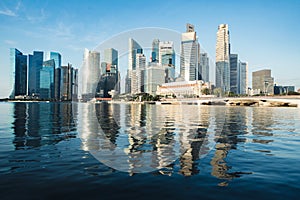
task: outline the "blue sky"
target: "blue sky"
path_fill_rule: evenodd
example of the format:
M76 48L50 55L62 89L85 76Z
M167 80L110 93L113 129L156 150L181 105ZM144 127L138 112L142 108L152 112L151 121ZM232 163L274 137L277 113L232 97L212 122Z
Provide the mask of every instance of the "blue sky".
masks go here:
M121 32L136 28L147 27L159 27L171 29L181 32L185 32L185 26L187 22L194 24L202 47L209 53L210 57L214 60L217 26L222 23L229 23L231 46L232 53L238 53L241 60L249 62L249 76L253 71L265 68L271 69L276 83L294 85L300 89L300 27L299 23L300 15L300 0L253 0L249 1L223 0L212 1L204 0L187 1L175 0L158 1L154 0L150 1L141 0L137 1L118 1L110 0L104 1L34 0L19 1L11 0L0 0L0 63L1 71L0 98L7 97L10 93L12 84L11 80L12 72L9 63L9 48L14 47L26 54L31 53L35 50L50 51L59 51L63 57L63 65L69 62L77 67L81 66L84 48L94 49L101 42Z

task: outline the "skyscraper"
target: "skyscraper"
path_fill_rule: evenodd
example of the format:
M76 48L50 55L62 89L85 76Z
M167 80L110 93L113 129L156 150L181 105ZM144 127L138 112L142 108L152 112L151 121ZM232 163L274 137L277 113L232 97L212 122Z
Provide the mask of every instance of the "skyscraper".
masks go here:
M199 71L199 80L203 80L205 82L209 82L209 59L207 55L207 53L202 53L200 54Z
M271 77L271 70L267 69L262 70L256 71L252 73L252 89L254 90L258 90L262 94L269 95L267 94L273 95L274 93L274 79L275 78Z
M247 94L248 90L248 64L247 62L243 62L239 61L239 80L238 93L241 94Z
M96 89L98 84L98 82L100 79L100 53L96 51L90 51L87 49L85 49L84 54L83 63L83 67L81 72L82 80L82 98L85 100L89 100L95 96Z
M66 65L68 66L61 66L61 90L60 88L61 94L61 100L64 101L69 101L74 100L76 101L78 97L77 98L78 90L78 69L74 69L71 64Z
M143 53L138 53L137 52L135 61L136 59L135 69L132 70L131 85L131 94L135 94L143 92L144 82L142 74L145 69L146 65L146 58Z
M9 97L13 99L19 96L23 96L27 95L27 56L22 54L22 52L15 48L11 48L10 51L10 63L11 67L13 70L13 86L11 96Z
M199 46L199 44L196 37L196 33L194 30L194 26L190 24L187 24L187 29L185 33L182 33L181 38L181 48L180 69L180 75L183 80L188 81L197 80L198 78L198 52L200 51Z
M152 43L152 51L151 58L151 62L158 62L159 60L158 61L159 57L159 43L160 43L159 39L154 39Z
M175 67L175 55L174 46L172 41L161 41L163 42L159 42L159 64L162 65L174 65Z
M50 52L50 56L49 60L52 59L54 60L55 64L55 68L57 68L61 67L61 54L57 52Z
M29 62L28 85L28 95L31 96L39 96L40 90L39 92L40 86L40 72L43 66L43 55L44 53L40 51L35 51L34 50L33 55L29 55Z
M235 94L239 94L239 90L240 78L239 69L238 54L230 54L230 91Z
M143 49L142 48L136 41L131 38L129 38L129 42L128 63L128 68L126 80L126 88L125 92L128 93L132 93L131 90L132 83L131 82L132 75L132 71L136 69L136 54L141 54L143 53Z
M218 26L217 36L216 49L216 86L217 88L221 88L222 92L229 92L230 90L230 42L228 26L227 24L222 24Z
M45 61L43 62L43 66L41 70L40 71L40 87L39 85L40 91L40 99L54 99L54 92L55 76L54 78L55 70L55 63L54 59L50 59L52 60Z
M114 96L111 94L116 94L120 92L120 90L119 77L120 77L118 69L118 51L112 48L110 48L104 50L104 62L101 63L101 75L97 88L96 97L103 98L111 98Z

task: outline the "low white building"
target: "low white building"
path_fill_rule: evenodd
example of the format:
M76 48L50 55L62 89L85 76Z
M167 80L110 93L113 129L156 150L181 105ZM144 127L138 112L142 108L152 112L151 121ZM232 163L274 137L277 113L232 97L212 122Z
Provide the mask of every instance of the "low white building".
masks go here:
M167 96L165 95L171 96L175 95L177 97L198 97L202 95L202 91L204 88L208 88L209 90L209 83L204 83L204 82L200 80L196 80L194 81L185 81L177 82L165 83L157 87L157 91L156 94L158 95Z

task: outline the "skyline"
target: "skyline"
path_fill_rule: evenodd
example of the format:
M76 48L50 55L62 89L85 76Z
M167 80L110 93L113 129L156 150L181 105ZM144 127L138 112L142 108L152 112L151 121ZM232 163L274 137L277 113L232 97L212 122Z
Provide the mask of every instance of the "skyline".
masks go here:
M76 0L72 5L65 1L38 1L34 2L12 1L1 1L0 6L0 25L1 29L0 36L0 66L3 70L0 76L2 81L0 88L0 98L8 97L12 87L11 77L12 73L9 62L9 48L17 48L25 54L30 54L34 51L54 51L63 54L62 66L69 62L79 69L82 65L84 48L93 49L100 43L121 32L143 27L160 27L174 30L181 33L185 31L185 23L194 24L201 47L208 53L210 59L215 60L215 54L216 34L218 25L222 23L229 24L231 52L239 54L240 60L249 62L249 75L254 71L262 69L271 69L275 82L280 85L294 85L300 89L300 81L297 69L300 59L297 54L300 50L300 41L298 37L300 30L296 21L300 16L297 11L300 7L300 2L294 1L268 1L246 1L241 3L237 1L224 2L216 1L209 3L202 1L189 1L190 5L183 1L172 1L162 2L156 1L136 3L135 1L129 2L115 1L114 3L106 2L90 1L88 5ZM135 12L123 10L124 4ZM119 63L120 68L127 68L127 64ZM179 11L190 9L188 13ZM100 55L102 61L104 55Z

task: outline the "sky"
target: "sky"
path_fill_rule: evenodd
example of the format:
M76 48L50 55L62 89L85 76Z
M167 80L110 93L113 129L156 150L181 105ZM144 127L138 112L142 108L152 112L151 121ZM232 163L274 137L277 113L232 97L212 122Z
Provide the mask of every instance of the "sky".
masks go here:
M214 61L215 54L216 34L218 25L224 23L229 25L231 49L231 53L238 53L240 61L247 61L249 66L249 81L251 85L251 75L253 71L264 69L271 69L275 82L280 85L293 85L300 89L300 26L299 22L300 16L300 0L217 0L213 1L203 0L167 0L163 1L155 0L148 1L144 0L133 0L129 1L121 0L91 0L87 1L79 0L27 0L23 1L17 0L0 0L0 66L1 70L0 77L0 98L8 97L12 88L12 71L9 58L9 48L16 48L25 54L32 54L34 50L61 52L63 64L71 63L76 67L81 68L84 48L93 49L103 42L118 34L134 29L146 27L157 27L169 29L178 32L185 32L185 23L194 24L201 46ZM127 63L119 63L120 67L126 68Z

